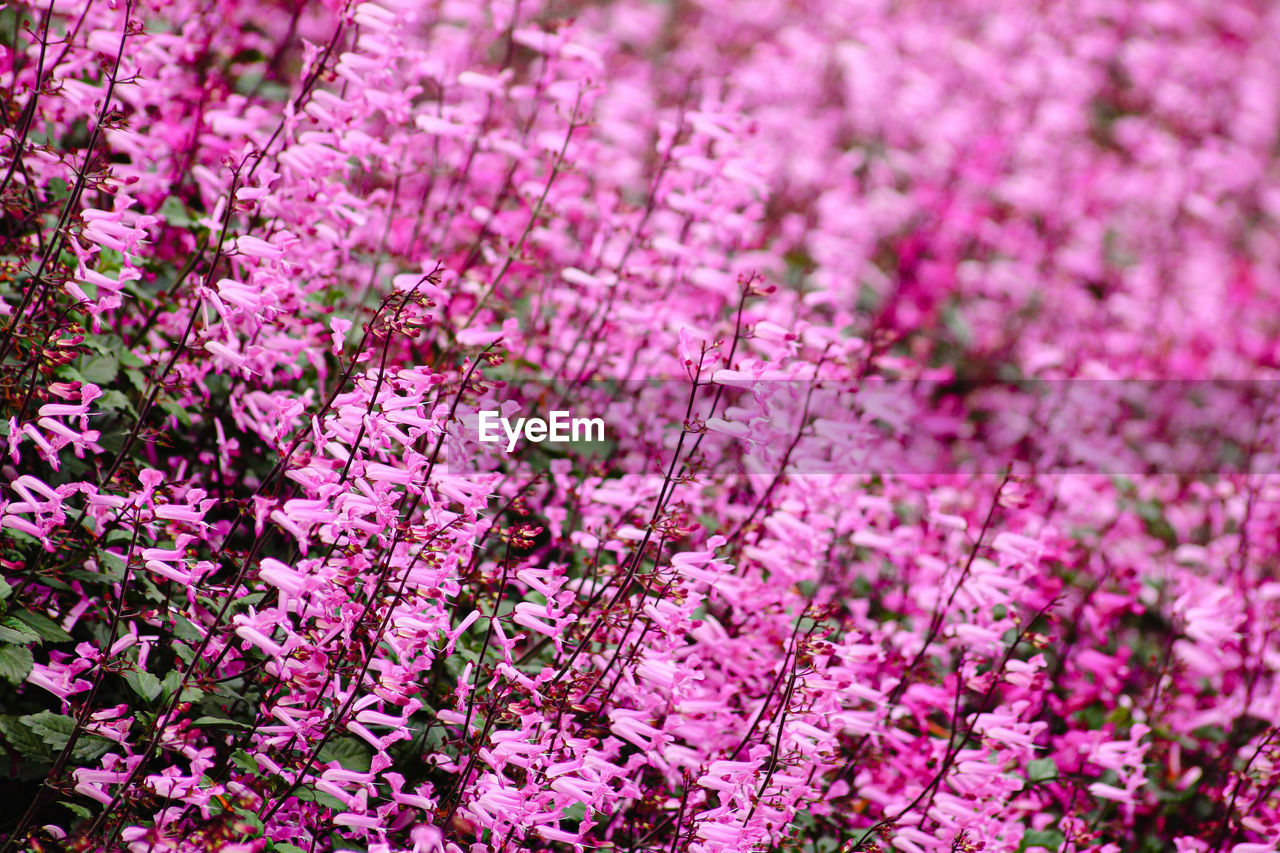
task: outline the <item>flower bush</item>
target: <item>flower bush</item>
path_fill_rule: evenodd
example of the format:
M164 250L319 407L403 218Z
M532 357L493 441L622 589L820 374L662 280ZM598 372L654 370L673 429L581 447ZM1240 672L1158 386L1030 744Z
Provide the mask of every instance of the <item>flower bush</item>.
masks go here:
M0 834L6 851L693 851L1149 851L1265 853L1280 845L1280 485L1271 476L1272 382L1280 353L1279 11L1258 3L749 0L318 0L57 0L0 7L4 217L0 233L0 744L4 745ZM478 411L599 414L609 435L594 443L486 445L474 435ZM1222 419L1210 466L1186 461L1204 436L1125 381L1150 381ZM1018 391L983 409L965 381L1094 390L1050 408Z

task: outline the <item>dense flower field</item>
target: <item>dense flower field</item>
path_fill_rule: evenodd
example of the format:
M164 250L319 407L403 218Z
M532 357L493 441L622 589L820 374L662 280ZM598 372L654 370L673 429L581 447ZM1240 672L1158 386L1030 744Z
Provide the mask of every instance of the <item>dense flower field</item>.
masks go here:
M1272 476L1280 352L1280 7L1250 0L43 0L0 5L0 844L7 851L629 851L1268 853L1280 847L1280 484ZM601 441L486 443L476 433L483 412L600 417Z

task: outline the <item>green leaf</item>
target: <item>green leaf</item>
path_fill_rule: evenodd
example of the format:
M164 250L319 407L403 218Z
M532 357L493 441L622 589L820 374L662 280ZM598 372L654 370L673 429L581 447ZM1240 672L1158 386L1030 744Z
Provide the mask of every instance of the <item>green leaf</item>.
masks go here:
M92 812L87 808L79 804L64 801L59 805L71 812L81 819L86 820L92 818Z
M306 850L293 844L285 842L274 842L269 849L275 853L309 853Z
M86 381L98 385L109 384L117 374L119 366L116 356L108 355L102 355L91 358L83 359L77 363L76 370Z
M318 757L321 762L337 761L345 769L360 772L367 772L371 765L371 756L368 748L364 741L353 737L339 737L331 740L319 751Z
M47 760L51 759L51 753L44 740L19 718L15 716L1 716L0 721L0 732L11 747L25 758L39 760Z
M75 762L82 764L94 761L107 752L113 745L112 741L92 735L86 735L82 733L78 738L72 752L72 757Z
M243 823L255 831L254 838L263 834L264 828L262 822L252 810L241 810L237 809L237 814L239 822Z
M106 533L104 540L106 544L111 545L120 544L128 546L132 541L134 536L129 531L118 528L114 528Z
M124 681L135 693L146 701L151 702L159 697L162 689L160 680L150 673L143 671L131 671L123 674Z
M208 686L207 694L211 697L217 697L232 702L245 702L249 699L244 690L243 679L237 679L219 684L215 683Z
M295 791L295 797L299 800L305 802L313 802L335 811L344 812L348 809L347 805L331 795L303 785Z
M203 634L188 619L181 615L175 615L173 630L174 636L189 643L199 643L203 638Z
M1065 842L1065 836L1061 831L1054 829L1049 830L1030 830L1025 832L1019 847L1019 851L1025 851L1028 847L1035 846L1043 847L1056 852Z
M23 716L18 719L34 734L56 750L62 749L66 744L75 726L75 722L73 718L48 711L43 711L36 714Z
M35 632L40 639L56 642L64 642L72 640L72 636L60 627L50 618L42 614L25 610L19 610L12 615Z
M16 645L5 645L0 647L0 675L14 685L21 683L33 669L33 654L27 647Z
M237 768L248 773L258 774L261 773L261 769L256 761L252 758L248 752L242 749L238 749L233 752L231 756L231 761Z
M105 273L114 272L120 270L123 265L124 256L122 252L113 249L101 248L99 256L99 270Z
M1178 545L1178 537L1176 532L1165 516L1163 505L1156 501L1137 501L1134 505L1135 514L1143 521L1148 535L1161 540L1170 547Z
M175 669L167 673L160 685L166 698L171 697L179 688L182 684L182 671ZM189 686L183 689L180 701L195 701L204 696L202 692Z
M146 394L148 384L145 375L138 369L129 368L125 370L125 376L134 387L141 393Z
M12 587L7 582L0 578L0 601L7 600L12 593Z
M175 401L171 399L163 399L159 404L161 409L168 414L176 418L184 426L191 426L193 422L191 417L186 408Z
M1027 770L1027 778L1030 783L1036 783L1049 781L1059 777L1059 770L1053 758L1029 760Z
M181 200L174 196L168 196L159 208L159 213L169 225L185 229L195 223L188 210Z
M96 402L98 408L103 411L116 411L131 412L133 407L127 397L119 391L114 390L107 390Z
M98 551L101 558L99 562L99 569L113 582L123 581L125 570L127 566L125 555L103 549Z
M40 540L28 534L21 531L10 529L5 529L5 536L7 537L20 548L28 548L34 545L40 544Z
M119 339L114 336L102 335L95 335L89 334L84 341L84 345L101 354L110 354L113 348L119 346ZM86 289L86 293L92 295L90 291ZM94 292L96 292L96 286L94 286ZM91 283L85 282L82 285Z
M32 629L14 617L10 616L0 623L0 642L24 645L34 642L40 642L40 635Z
M203 716L194 720L191 725L194 727L232 727L246 729L252 728L245 722L224 718L209 716Z
M187 644L180 641L175 640L172 645L175 656L184 664L189 666L195 655L195 650Z

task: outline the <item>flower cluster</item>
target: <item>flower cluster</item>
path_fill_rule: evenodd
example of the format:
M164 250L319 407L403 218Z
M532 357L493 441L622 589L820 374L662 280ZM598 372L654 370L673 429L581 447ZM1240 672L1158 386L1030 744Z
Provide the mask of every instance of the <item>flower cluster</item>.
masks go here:
M0 9L0 744L0 840L7 851L479 853L534 850L1078 853L1266 853L1280 844L1280 486L1268 474L1275 417L1269 394L1280 355L1279 11L1257 3L748 0L217 0L23 0ZM474 439L478 411L601 415L609 434L591 447L526 442L507 452ZM1056 408L1017 398L999 427L957 388L971 381L1105 384ZM1228 406L1218 471L1179 462L1204 437L1157 403L1170 396ZM1070 468L1025 453L1029 435L1072 444ZM1023 458L969 457L960 449L977 434ZM1183 383L1126 398L1115 379ZM931 437L927 464L910 437Z

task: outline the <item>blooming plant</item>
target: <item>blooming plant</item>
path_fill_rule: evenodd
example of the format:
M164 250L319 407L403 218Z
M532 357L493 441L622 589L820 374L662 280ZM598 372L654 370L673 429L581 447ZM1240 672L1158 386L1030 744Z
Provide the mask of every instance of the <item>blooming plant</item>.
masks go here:
M1280 9L1254 2L759 0L51 0L0 5L0 790L3 851L662 851L1266 853L1280 846L1280 486L1271 475L1280 343ZM590 441L479 439L476 426L562 412L601 422Z

